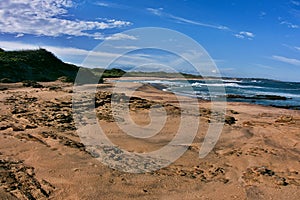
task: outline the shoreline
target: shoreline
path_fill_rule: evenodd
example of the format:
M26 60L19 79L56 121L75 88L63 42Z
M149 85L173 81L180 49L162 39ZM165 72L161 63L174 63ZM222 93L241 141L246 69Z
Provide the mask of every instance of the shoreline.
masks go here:
M226 102L229 103L243 103L246 105L255 105L259 106L276 108L281 109L293 110L300 111L300 106L294 106L290 105L286 106L282 105L274 105L272 104L266 105L253 102L239 101L230 100L231 98L226 98ZM153 80L181 80L177 78L167 78L145 77L125 77L124 80L122 76L122 80L128 81L141 80ZM4 91L10 88L10 89L15 88L13 89L24 88L23 84L22 82L18 82L16 83L0 83L0 91ZM74 83L63 83L59 81L51 81L49 82L36 82L39 84L46 86L55 84L58 85L68 85L68 86L70 90L74 87ZM163 84L159 83L142 83L140 84L146 85L148 84L160 91L163 92L169 92L164 90L164 89L169 88ZM100 84L101 85L105 85L108 87L112 87L114 81L119 80L119 78L106 78L104 83ZM201 101L206 102L210 102L210 101L200 97L196 97ZM204 80L202 79L181 79L184 80ZM178 95L184 96L186 97L190 97L190 96L178 93ZM270 95L271 99L278 96ZM257 99L253 98L253 100L260 100L259 98ZM268 98L268 95L266 95L266 98ZM247 96L245 99L249 99Z
M300 110L300 105L277 105L271 102L269 103L257 103L256 101L266 100L265 101L271 100L275 101L280 100L287 100L291 99L283 96L275 95L255 95L250 97L237 94L234 95L230 94L225 94L226 101L229 102L242 102L250 104L265 106L267 106L291 110ZM136 81L134 80L141 81L149 81L147 80L153 81L158 80L163 81L167 81L172 80L170 81L179 80L211 80L209 79L204 79L206 78L198 79L194 79L166 78L146 77L122 77L122 81ZM156 88L160 90L165 91L164 89L167 89L168 87L162 83L147 83L149 84ZM105 80L108 82L113 82L119 80L119 78L110 78ZM197 98L204 101L209 101L204 98L198 97ZM177 93L180 95L184 96L188 96L181 93Z
M300 111L300 106L294 106L290 105L286 106L282 105L278 105L268 104L270 105L261 104L253 102L239 101L229 100L232 98L226 98L226 102L229 103L243 103L246 105L254 105L266 107L271 107L281 109L293 110ZM124 80L122 76L122 80L129 81L140 80L144 80L146 79L143 78L148 78L145 80L163 80L161 81L168 80L181 80L177 78L167 78L145 77L125 77ZM8 89L8 88L12 89L13 88L17 89L20 88L24 88L24 87L22 82L18 82L16 83L0 83L0 91L4 91ZM49 82L36 82L39 84L46 86L55 84L58 85L68 85L68 86L70 90L74 87L74 83L63 83L59 81L51 81ZM142 83L140 84L146 85L148 84L159 90L163 92L169 92L164 90L164 89L169 88L163 84L159 83ZM100 84L101 85L105 85L108 87L112 87L114 81L119 80L119 78L106 78L104 83ZM200 97L196 97L201 101L206 102L210 102L210 101ZM278 98L281 96L269 95L272 98ZM178 93L178 95L184 96L186 97L190 97L190 96ZM253 98L254 102L256 100L260 100L259 98L255 99L256 98ZM202 79L189 79L192 80L204 80ZM183 80L190 80L188 79L182 79ZM266 98L268 98L268 95L266 95ZM249 99L247 96L245 99Z

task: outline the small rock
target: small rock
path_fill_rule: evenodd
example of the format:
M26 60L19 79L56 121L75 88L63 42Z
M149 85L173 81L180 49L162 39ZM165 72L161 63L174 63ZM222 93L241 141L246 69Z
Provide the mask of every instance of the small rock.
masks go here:
M225 116L225 124L226 124L230 125L235 124L236 120L237 121L234 117L230 116Z
M229 111L233 114L239 114L239 112L232 110Z
M9 89L5 87L1 87L0 90L0 91L4 91Z
M286 181L286 179L282 177L276 177L275 183L278 185L287 186L288 184Z
M73 82L74 81L73 78L66 76L62 76L58 78L57 81L63 82L67 83L65 82Z
M81 170L78 168L75 168L71 169L75 172L77 172Z
M40 84L35 81L29 80L25 80L27 81L23 81L23 86L26 87L41 88L43 88L43 85Z
M275 175L275 172L271 170L266 168L267 167L260 167L256 168L256 171L262 175L272 176Z
M37 125L33 124L27 124L25 127L25 129L33 129L39 127Z
M69 89L65 90L66 93L73 93L73 90Z
M24 131L25 130L25 126L17 124L14 124L10 127L12 127L13 131Z
M293 116L286 116L282 115L284 116L280 116L280 118L279 118L274 122L281 123L287 123L293 121Z
M245 121L244 123L243 121L243 126L254 126L254 124L250 121Z
M4 130L10 128L11 126L9 123L5 122L0 122L0 130Z
M50 92L51 90L54 91L62 90L62 88L58 86L50 86L49 88Z

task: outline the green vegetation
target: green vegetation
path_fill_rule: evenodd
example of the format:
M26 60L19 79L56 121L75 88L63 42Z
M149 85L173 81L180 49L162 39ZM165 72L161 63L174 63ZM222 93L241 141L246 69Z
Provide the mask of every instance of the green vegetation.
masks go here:
M103 77L101 78L114 78L121 77L126 74L126 72L120 69L113 68L111 69L95 68L89 70L91 71L91 72L98 77L101 76Z
M195 75L183 73L169 73L161 71L162 72L129 72L124 75L124 76L129 77L150 77L167 78L194 78L196 79L201 78L203 77Z
M65 63L59 59L52 53L44 49L31 50L13 51L5 51L0 48L0 82L4 82L8 83L13 82L19 82L28 80L33 81L54 81L59 80L65 82L74 82L79 69L82 75L82 82L86 83L88 79L90 83L94 83L98 81L99 83L103 82L103 78L115 78L124 76L129 77L151 77L174 78L201 78L201 76L197 76L189 74L181 73L153 72L126 72L120 69L112 68L114 69L108 69L98 68L90 69L81 67L81 68L75 65ZM81 82L78 78L77 81Z
M1 48L0 53L0 81L5 82L17 82L26 80L41 81L54 81L61 77L65 77L64 81L65 80L71 82L75 80L79 67L71 64L64 63L53 54L44 49L33 50L11 51L3 51ZM88 69L84 72L91 76L90 80L96 80L96 78Z
M140 72L142 71L134 72L126 72L123 70L114 68L110 69L96 68L92 69L90 69L91 72L98 77L101 76L103 77L101 78L116 78L124 76L125 77L149 77L168 78L192 78L196 79L201 78L203 77L195 75L183 73L169 73L161 71L162 72Z

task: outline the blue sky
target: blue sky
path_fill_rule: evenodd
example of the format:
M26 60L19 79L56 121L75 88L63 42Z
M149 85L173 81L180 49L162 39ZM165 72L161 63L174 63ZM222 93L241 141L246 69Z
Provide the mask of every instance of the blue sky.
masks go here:
M175 30L187 35L202 45L214 60L223 76L248 77L261 77L281 80L300 81L300 0L267 0L263 1L253 0L209 0L205 1L179 0L175 1L167 0L163 1L145 0L117 1L100 1L43 0L0 0L0 47L6 50L27 49L42 47L51 51L64 61L81 65L86 55L104 40L136 40L133 36L122 33L133 28L148 27L161 27ZM188 72L189 68L182 71ZM99 67L91 65L88 67Z

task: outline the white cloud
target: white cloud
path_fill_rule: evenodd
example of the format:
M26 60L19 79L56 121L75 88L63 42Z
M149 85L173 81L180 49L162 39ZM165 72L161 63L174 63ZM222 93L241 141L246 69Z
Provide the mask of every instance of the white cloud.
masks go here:
M19 50L36 49L43 48L55 54L59 58L66 62L67 62L81 66L83 63L84 65L84 67L107 67L104 65L117 58L121 58L114 62L120 66L138 66L142 65L146 63L155 63L160 62L160 57L151 56L146 54L146 56L139 54L127 55L123 55L116 52L106 52L94 50L89 51L89 50L82 49L70 47L66 47L43 45L36 45L18 42L4 41L0 41L0 47L6 51L15 50ZM88 58L84 63L83 61Z
M37 0L0 0L0 33L21 34L29 34L41 36L54 36L54 37L63 35L76 36L82 36L93 37L96 39L104 39L103 35L100 31L106 29L117 28L130 25L130 22L112 19L113 20L100 21L72 20L67 18L68 14L68 9L76 5L70 0L49 0L45 1Z
M4 41L0 41L0 47L8 51L17 50L22 50L33 49L44 48L52 52L56 55L75 55L83 56L81 55L87 56L90 52L87 50L69 47L62 47L43 45L38 45L24 43L18 42Z
M179 56L181 57L171 54L164 54L148 52L144 52L143 50L138 50L134 52L132 50L140 48L133 46L108 46L103 47L104 51L97 49L89 51L84 49L69 47L52 46L37 44L36 45L18 42L6 41L0 41L0 48L7 50L35 49L42 48L46 49L54 54L63 61L81 66L94 68L95 67L107 67L107 64L113 62L112 66L122 68L127 70L134 66L146 70L152 69L152 71L158 70L159 71L163 70L166 71L166 67L162 66L167 66L171 69L187 73L197 73L196 69L188 62L196 63L196 68L201 70L201 75L215 75L212 70L215 70L214 66L211 61L203 55L203 53L196 51L189 51ZM119 51L121 49L127 49L129 53L124 54L123 50ZM160 68L156 68L157 66L161 66Z
M300 26L287 21L281 21L280 23L281 25L285 25L289 28L295 29L300 28Z
M245 38L243 35L238 34L234 34L235 37L238 38L242 39Z
M166 12L165 13L163 8L147 8L147 11L154 15L161 17L164 17L170 19L175 20L176 23L182 23L194 25L211 28L221 30L226 30L232 32L235 37L240 39L244 39L253 40L253 39L255 36L252 32L246 31L241 31L237 33L236 33L228 27L227 26L211 24L193 20L188 19L173 15L169 13ZM265 12L261 12L261 16L265 16L266 14Z
M130 40L136 40L138 39L134 36L121 33L117 33L117 34L112 35L105 38L107 40L125 40L123 39Z
M151 8L147 8L147 10L153 14L158 16L162 16L163 14L163 8L156 8L158 9Z
M242 35L244 35L248 37L254 37L254 34L250 32L247 32L243 31L239 33Z
M83 61L87 56L91 56L96 61L88 63L87 63L86 67L93 67L102 66L96 62L102 59L105 60L113 58L121 55L117 54L104 52L91 51L83 49L76 48L70 47L63 47L57 46L41 45L37 44L37 45L30 44L18 42L4 41L0 41L0 47L7 51L15 50L19 50L36 49L43 48L53 53L59 58L66 62L69 62L74 64L81 65Z
M121 4L114 3L106 1L98 1L94 2L94 6L95 5L102 7L113 8L125 9L129 8L128 6Z
M109 4L105 2L96 2L95 5L96 5L104 7L110 7L110 4Z
M189 24L201 26L206 27L222 30L229 30L229 28L225 26L217 25L215 25L204 23L197 21L186 19L181 17L173 16L175 15L170 15L170 18L177 20L178 20L178 22L188 23Z
M255 36L252 32L242 31L241 30L238 34L234 34L235 37L241 39L247 39L252 40Z
M134 50L140 49L140 47L136 46L114 46L115 49L121 49Z
M294 47L295 49L300 51L300 47Z
M297 65L295 66L300 66L300 60L292 58L289 58L281 56L274 55L273 54L272 59L283 62L288 64Z
M237 37L235 38L252 40L256 36L251 32L245 31L241 31L237 33L229 28L229 27L221 25L217 25L208 23L204 23L199 21L192 20L177 16L171 14L166 12L164 12L163 8L147 8L147 11L154 15L161 17L164 17L170 19L175 20L176 23L182 23L194 25L199 26L216 29L221 30L225 30L234 33L233 36ZM261 12L261 16L263 16L267 14L265 12Z
M40 47L38 45L34 45L22 43L17 42L5 41L0 41L0 48L4 48L3 49L8 51L12 50L29 49L35 49Z
M195 25L200 26L217 29L222 30L230 30L229 28L225 26L219 25L210 24L197 21L184 18L180 17L164 12L163 13L163 8L156 8L158 9L152 8L147 8L147 12L148 11L153 14L157 16L164 17L166 17L174 20L178 23L183 23Z
M25 35L22 33L20 33L15 36L16 38L23 37Z

